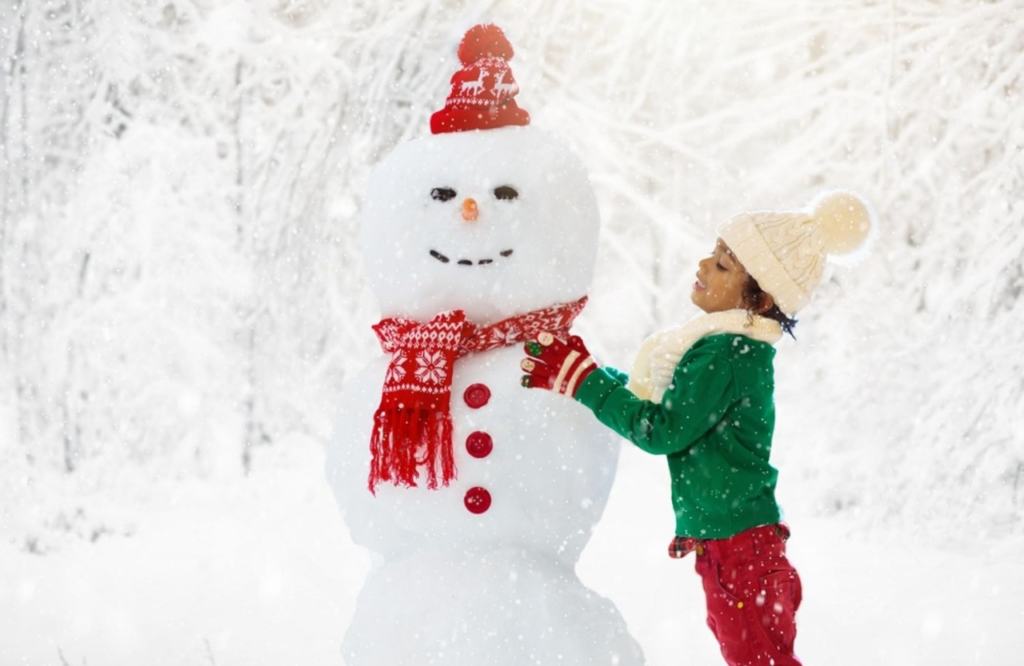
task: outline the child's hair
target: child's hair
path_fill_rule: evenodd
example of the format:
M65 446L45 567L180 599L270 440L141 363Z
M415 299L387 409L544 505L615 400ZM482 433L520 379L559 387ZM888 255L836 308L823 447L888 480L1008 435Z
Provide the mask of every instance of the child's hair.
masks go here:
M755 312L761 309L768 294L761 288L756 279L748 274L748 279L744 286L742 296L744 302L750 310ZM788 334L795 340L793 329L797 323L796 319L790 317L783 313L777 304L773 302L772 307L763 312L758 312L759 315L778 322L781 326L784 332Z

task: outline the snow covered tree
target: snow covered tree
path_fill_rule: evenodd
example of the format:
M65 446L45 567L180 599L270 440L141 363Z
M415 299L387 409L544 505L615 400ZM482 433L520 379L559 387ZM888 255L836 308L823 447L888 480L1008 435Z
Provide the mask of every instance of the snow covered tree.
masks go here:
M731 6L686 2L450 0L396 1L8 0L0 5L0 349L0 454L26 460L31 468L101 476L130 463L164 474L236 473L252 462L253 446L328 435L341 379L377 350L367 325L376 314L364 286L355 225L368 172L392 147L427 132L429 114L444 103L458 39L474 22L495 21L514 39L514 71L534 124L568 139L589 169L605 222L593 298L579 325L602 359L627 367L636 344L649 332L685 317L693 266L712 245L714 224L744 209L800 206L821 187L859 189L878 209L881 233L873 258L852 272L837 271L802 317L798 343L780 349L779 400L808 413L779 412L780 463L802 478L823 512L859 507L870 517L909 511L924 526L942 521L1007 529L1024 521L1024 444L1013 418L1022 410L1021 264L1024 28L1016 2L771 1Z

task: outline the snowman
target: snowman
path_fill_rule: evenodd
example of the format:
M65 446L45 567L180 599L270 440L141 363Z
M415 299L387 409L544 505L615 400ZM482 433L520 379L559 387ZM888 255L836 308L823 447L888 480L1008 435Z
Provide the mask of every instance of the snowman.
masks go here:
M617 461L618 444L584 407L551 392L524 390L519 383L523 343L548 330L564 336L585 304L595 262L599 221L594 194L582 164L556 137L529 126L529 114L514 101L519 90L508 64L514 50L496 25L478 25L467 32L457 51L463 67L454 74L446 106L431 117L431 135L398 147L372 173L360 224L369 282L384 317L374 328L385 353L344 387L336 434L328 454L327 475L354 542L372 552L373 561L342 646L347 666L485 666L643 664L643 656L615 605L581 583L574 567L606 504Z

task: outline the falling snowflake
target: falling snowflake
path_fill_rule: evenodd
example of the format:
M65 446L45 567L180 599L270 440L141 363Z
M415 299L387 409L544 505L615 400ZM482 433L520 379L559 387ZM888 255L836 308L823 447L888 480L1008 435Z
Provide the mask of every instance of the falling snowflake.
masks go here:
M441 352L425 350L417 356L416 361L418 367L415 372L417 379L424 383L432 383L437 384L441 383L446 379L447 375L446 367L447 363Z

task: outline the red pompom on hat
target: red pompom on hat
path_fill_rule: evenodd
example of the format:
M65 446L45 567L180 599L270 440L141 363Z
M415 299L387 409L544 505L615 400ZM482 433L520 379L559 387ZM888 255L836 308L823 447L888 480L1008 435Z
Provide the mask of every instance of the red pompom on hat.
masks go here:
M512 46L500 28L493 24L478 24L467 31L458 48L458 57L463 66L451 78L452 87L443 109L431 115L431 132L435 134L529 124L529 112L519 108L514 99L519 89L507 62L515 55Z

